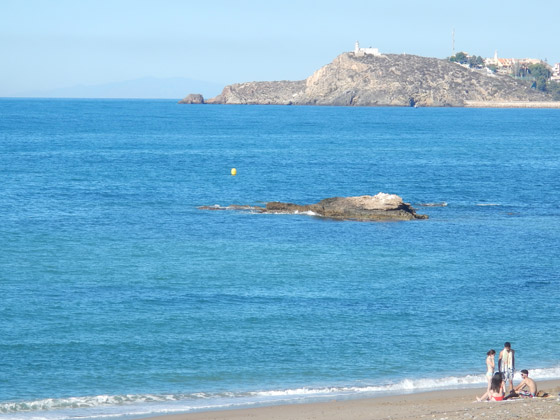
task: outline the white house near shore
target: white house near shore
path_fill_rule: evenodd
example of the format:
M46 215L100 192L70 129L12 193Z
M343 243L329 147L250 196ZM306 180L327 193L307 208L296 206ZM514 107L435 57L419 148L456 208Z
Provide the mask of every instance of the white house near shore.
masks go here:
M380 56L381 56L380 52L379 52L378 48L360 48L359 43L360 42L356 41L354 51L355 56L360 57L367 55Z

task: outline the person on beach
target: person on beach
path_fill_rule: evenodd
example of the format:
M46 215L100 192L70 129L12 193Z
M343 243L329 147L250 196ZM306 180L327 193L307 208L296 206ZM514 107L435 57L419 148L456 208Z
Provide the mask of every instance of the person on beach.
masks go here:
M504 345L504 349L500 352L498 366L499 370L503 375L503 379L505 383L509 382L510 391L514 390L513 384L513 380L515 369L515 351L511 348L511 344L507 341Z
M521 370L522 382L516 387L515 387L514 391L518 396L523 397L535 397L537 394L537 386L535 381L528 376L529 374L528 370L525 369Z
M505 385L503 381L502 375L500 372L496 372L492 377L490 386L486 393L482 397L477 397L477 401L501 401L504 399L505 389Z
M488 389L490 389L491 381L494 374L495 362L494 358L496 353L494 349L492 349L487 352L486 362L487 370L486 375L488 382Z

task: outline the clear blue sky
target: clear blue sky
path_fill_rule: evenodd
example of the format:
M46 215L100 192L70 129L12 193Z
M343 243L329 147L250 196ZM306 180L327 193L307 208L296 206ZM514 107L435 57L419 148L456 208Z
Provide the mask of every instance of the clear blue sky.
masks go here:
M372 46L386 53L406 53L443 58L452 54L452 30L455 29L455 49L490 58L496 49L500 57L527 57L545 59L550 63L560 62L559 27L560 1L544 0L516 1L397 0L393 1L327 0L259 0L191 0L0 0L0 96L16 96L23 91L45 90L82 84L93 85L150 77L164 78L181 77L228 84L236 82L263 80L297 80L305 78L343 52L352 50L356 39L365 47Z

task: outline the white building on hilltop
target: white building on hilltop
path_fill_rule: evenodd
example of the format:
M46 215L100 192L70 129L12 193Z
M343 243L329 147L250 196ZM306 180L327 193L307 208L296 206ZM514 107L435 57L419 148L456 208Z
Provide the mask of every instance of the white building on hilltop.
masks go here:
M519 69L527 69L529 65L538 64L543 64L549 67L547 63L539 59L527 58L498 58L498 54L496 50L494 56L495 57L491 58L484 59L485 65L492 65L496 67L496 72L504 74L509 74L516 69L519 71Z
M552 71L552 75L551 80L556 81L560 81L560 63L557 63L553 66Z
M355 56L357 57L361 57L366 55L381 56L380 52L379 52L378 48L360 48L359 43L360 42L356 41L354 51Z

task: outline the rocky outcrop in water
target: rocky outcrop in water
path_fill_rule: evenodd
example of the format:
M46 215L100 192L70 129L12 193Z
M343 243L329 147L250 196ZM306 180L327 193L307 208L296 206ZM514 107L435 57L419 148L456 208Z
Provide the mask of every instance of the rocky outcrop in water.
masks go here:
M342 220L377 221L427 219L429 216L417 214L410 204L403 202L402 198L397 195L380 193L374 196L341 197L327 198L315 204L303 205L279 202L268 202L265 207L232 205L227 207L215 206L203 206L198 208L204 210L229 210L250 211L260 213L287 214L304 214Z
M552 98L547 94L534 90L508 76L500 76L489 74L484 70L472 70L446 60L402 54L388 54L379 56L367 55L359 57L352 52L341 54L331 63L323 67L303 81L254 82L229 85L225 87L220 95L206 101L206 103L223 104L261 104L306 105L369 106L464 106L468 103L482 103L549 102Z
M183 99L178 102L180 104L204 104L205 102L203 96L200 94L189 94Z

